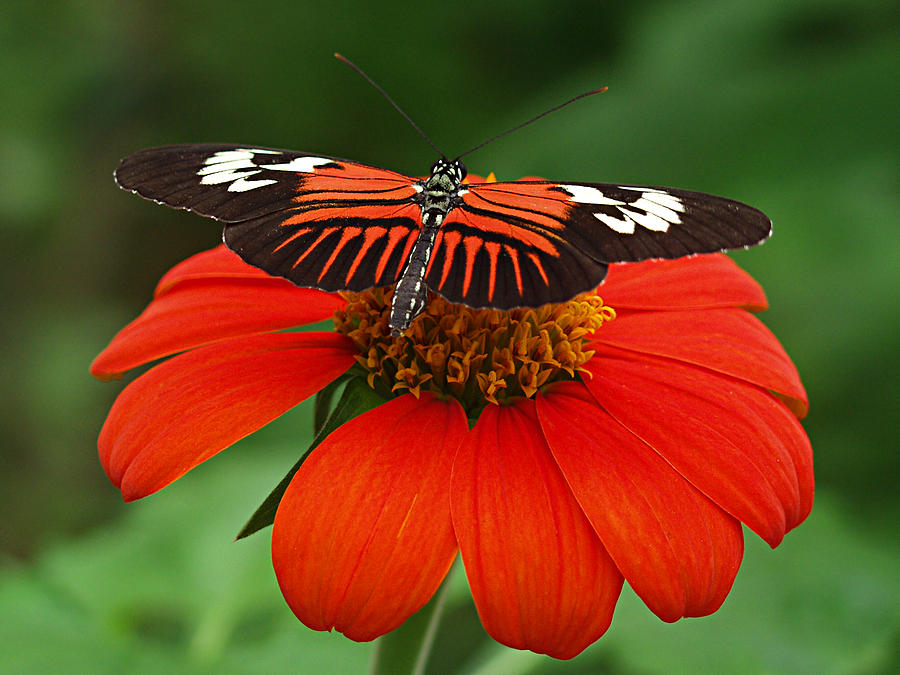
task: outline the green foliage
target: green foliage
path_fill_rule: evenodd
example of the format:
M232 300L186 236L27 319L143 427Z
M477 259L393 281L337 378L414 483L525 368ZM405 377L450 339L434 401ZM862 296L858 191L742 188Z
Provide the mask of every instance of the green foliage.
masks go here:
M215 458L199 471L146 500L112 524L76 539L50 546L28 566L8 566L0 580L0 603L5 619L0 624L0 673L173 673L321 672L326 673L362 672L367 665L370 646L353 643L338 634L314 633L301 627L281 597L269 559L269 537L262 534L234 543L235 528L287 469L280 458L299 451L311 437L306 433L295 446L261 448L245 442L232 449L231 457Z
M900 287L900 127L897 123L900 15L890 0L723 1L602 3L579 0L444 3L354 2L259 4L203 0L191 3L12 2L0 6L0 224L3 376L0 380L4 567L0 571L0 672L279 672L356 672L365 667L369 647L303 629L286 608L274 582L263 534L232 545L234 531L311 442L312 404L305 404L154 497L124 508L95 457L96 434L120 385L93 383L86 368L111 335L144 306L159 275L178 261L219 241L218 226L189 215L158 208L115 189L110 174L121 155L157 143L222 140L279 146L349 157L414 174L427 172L433 153L378 95L330 54L339 49L369 71L448 154L464 149L578 92L609 84L609 90L467 157L472 173L671 185L717 193L757 205L773 217L776 235L764 247L734 256L765 286L773 308L763 316L794 358L810 394L811 413L806 423L816 454L819 499L812 517L772 553L752 537L733 595L715 616L664 626L626 592L609 635L573 663L561 664L500 648L483 637L463 585L453 597L444 629L452 648L437 646L435 664L483 671L668 672L884 672L900 669L896 566L900 505L895 458Z

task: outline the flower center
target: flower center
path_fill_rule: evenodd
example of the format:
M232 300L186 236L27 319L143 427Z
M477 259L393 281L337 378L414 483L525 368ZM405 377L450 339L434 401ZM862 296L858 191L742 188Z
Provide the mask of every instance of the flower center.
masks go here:
M452 396L461 402L472 418L488 403L498 404L516 397L533 397L540 388L552 382L573 379L595 352L583 349L586 339L605 322L615 318L614 309L604 305L599 295L583 294L568 302L514 310L476 309L452 303L433 293L424 311L411 325L404 336L391 338L389 323L392 288L376 288L358 293L343 292L348 305L335 313L336 330L353 340L360 350L357 361L368 373L368 384L385 395L408 391L417 397L424 388L443 397Z

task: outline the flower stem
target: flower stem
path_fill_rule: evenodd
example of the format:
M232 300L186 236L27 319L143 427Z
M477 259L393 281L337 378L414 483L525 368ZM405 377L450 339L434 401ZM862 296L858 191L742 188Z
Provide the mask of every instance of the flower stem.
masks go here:
M378 639L374 647L369 668L369 675L404 674L423 675L445 606L451 579L459 565L456 560L438 590L429 602L398 628Z

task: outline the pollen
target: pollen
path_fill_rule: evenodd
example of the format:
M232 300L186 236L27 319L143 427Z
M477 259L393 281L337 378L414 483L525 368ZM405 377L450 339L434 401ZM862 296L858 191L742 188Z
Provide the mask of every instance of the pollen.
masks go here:
M599 296L587 293L564 303L509 310L477 309L451 303L432 293L424 311L401 337L391 337L389 322L392 288L377 288L357 293L343 292L348 305L335 313L336 330L350 338L358 347L357 363L366 371L369 386L386 396L409 392L416 396L425 391L459 400L472 417L486 405L503 403L521 397L529 398L551 383L590 375L581 366L593 356L594 351L585 348L590 336L606 322L615 318L615 311L604 304Z

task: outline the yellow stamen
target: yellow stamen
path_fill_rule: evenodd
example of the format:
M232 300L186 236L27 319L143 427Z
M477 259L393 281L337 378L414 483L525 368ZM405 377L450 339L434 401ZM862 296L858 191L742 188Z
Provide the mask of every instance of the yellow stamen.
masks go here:
M544 386L552 382L573 379L585 371L581 366L594 355L592 350L582 349L588 337L615 316L614 309L604 305L600 296L584 294L568 302L506 311L487 309L480 310L450 303L433 294L423 314L414 321L404 336L393 338L388 325L392 288L378 288L358 293L344 292L348 304L334 316L336 328L359 346L357 361L368 373L368 383L377 390L395 393L409 392L418 397L423 390L458 399L472 416L487 404L499 404L517 397L532 397Z

